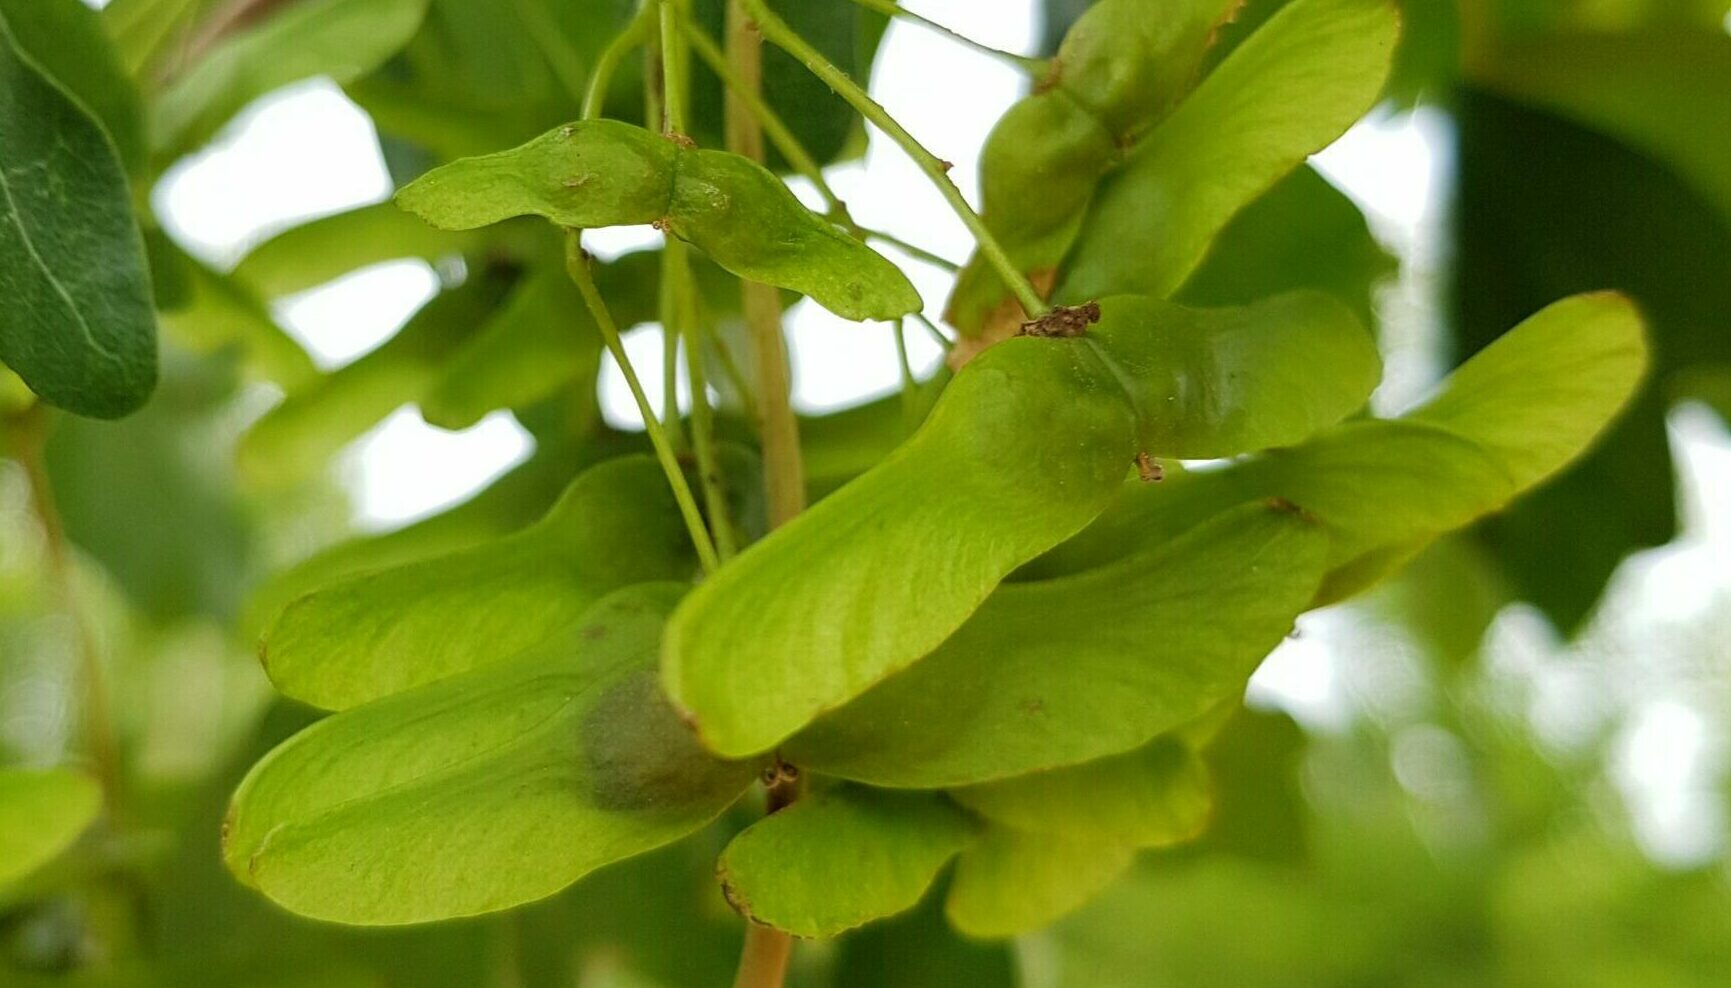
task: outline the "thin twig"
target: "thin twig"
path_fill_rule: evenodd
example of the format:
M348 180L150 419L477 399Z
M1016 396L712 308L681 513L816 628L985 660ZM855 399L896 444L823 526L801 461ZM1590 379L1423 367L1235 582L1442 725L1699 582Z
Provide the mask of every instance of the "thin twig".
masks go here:
M980 53L1009 61L1024 70L1034 74L1041 74L1051 66L1048 60L1016 53L990 46L901 6L891 0L851 0L857 5L893 18L900 18L920 25Z
M705 572L710 574L720 567L718 553L705 527L702 515L673 450L624 348L617 326L599 293L589 270L587 256L582 249L579 231L568 229L566 239L567 269L602 335L604 344L620 368L644 421L646 432L675 498Z
M902 148L939 191L976 239L981 253L1012 291L1030 319L1044 314L1050 309L1026 276L1021 272L948 175L950 165L931 153L844 71L838 67L769 9L765 0L740 0L766 39L796 58L862 115Z

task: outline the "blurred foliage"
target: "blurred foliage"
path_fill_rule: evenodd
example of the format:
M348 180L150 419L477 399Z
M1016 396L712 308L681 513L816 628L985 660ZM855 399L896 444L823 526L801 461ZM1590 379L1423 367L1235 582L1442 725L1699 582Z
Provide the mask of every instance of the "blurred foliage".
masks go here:
M962 938L943 917L956 866L910 911L819 944L801 944L790 985L1068 988L1457 986L1640 988L1731 984L1731 877L1723 823L1731 798L1722 765L1697 752L1693 812L1716 837L1675 856L1642 828L1642 798L1622 778L1630 738L1655 695L1685 704L1721 753L1731 724L1731 601L1722 590L1683 627L1616 624L1651 602L1612 579L1631 553L1672 541L1679 528L1667 416L1678 399L1697 398L1731 416L1731 44L1722 0L1403 0L1406 30L1386 106L1445 114L1456 137L1438 351L1457 364L1551 299L1582 290L1621 288L1650 316L1658 355L1647 390L1596 451L1511 510L1431 548L1368 599L1306 619L1290 651L1332 654L1333 712L1302 718L1235 703L1191 726L1213 782L1213 823L1197 842L1137 853L1122 879L1051 929L1004 943ZM259 634L290 600L351 575L470 548L529 528L590 464L645 450L641 435L610 429L595 406L593 341L534 334L571 303L549 232L516 225L438 235L379 206L313 222L263 245L232 272L209 269L168 240L141 206L162 331L162 382L143 412L113 423L52 414L40 460L20 441L29 393L0 368L0 732L0 772L55 767L108 779L111 803L91 822L72 812L65 849L0 885L0 985L501 988L716 985L731 977L744 929L713 878L716 858L761 813L745 804L679 844L603 869L564 892L512 912L404 929L358 930L294 917L233 880L217 851L229 797L249 766L318 717L273 693L253 654ZM634 10L629 0L442 0L390 5L367 59L347 58L349 0L234 5L213 0L114 0L98 18L113 47L89 31L92 18L43 1L78 31L39 59L111 132L141 204L164 173L262 91L328 74L373 118L399 184L452 157L511 146L575 116L589 70ZM1314 170L1299 169L1235 217L1178 298L1196 304L1240 303L1293 287L1322 288L1370 321L1402 271L1355 205ZM462 504L389 533L354 533L329 460L392 411L421 402L445 425L504 407L535 436L535 455ZM441 292L392 340L344 368L321 372L274 320L269 302L371 263L411 256L437 265ZM829 494L905 438L908 408L896 397L802 422L811 495ZM863 150L861 121L792 59L770 51L763 67L771 100L825 164ZM868 77L886 19L839 0L782 0L774 6L855 77ZM654 253L597 272L627 329L655 318ZM105 766L85 738L81 665L99 668L120 757ZM720 146L721 83L699 68L693 100L699 144ZM606 93L610 115L642 117L643 70L629 58ZM749 437L749 388L722 381L721 433ZM1042 50L1051 52L1088 2L1045 0ZM1249 0L1224 35L1226 51L1285 4ZM734 321L739 300L700 271L705 306ZM235 50L270 69L237 82L222 71ZM497 356L524 339L538 356L530 374ZM722 4L698 0L700 24L719 37ZM1519 601L1537 606L1568 642L1548 639ZM711 356L715 374L742 358L724 341ZM15 23L21 45L50 44Z

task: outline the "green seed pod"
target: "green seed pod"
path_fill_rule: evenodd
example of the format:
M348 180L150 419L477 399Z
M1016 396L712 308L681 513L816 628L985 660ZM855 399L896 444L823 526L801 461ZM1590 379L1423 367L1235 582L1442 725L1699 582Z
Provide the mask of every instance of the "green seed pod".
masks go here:
M817 217L794 198L781 181L763 167L740 155L710 150L688 150L681 155L667 229L704 250L721 265L753 281L775 285L807 295L838 314L855 319L893 319L922 308L918 294L898 269L850 236Z
M1099 181L1121 161L1126 147L1163 117L1189 91L1218 26L1236 10L1237 1L1190 0L1177 6L1146 0L1102 0L1087 11L1066 36L1045 86L1009 110L992 132L982 153L982 217L1020 270L1045 285L1075 239ZM967 336L980 336L1009 293L1000 276L976 256L960 275L945 316Z
M1142 297L1117 297L1092 306L1054 311L1016 338L985 351L958 374L921 430L878 465L721 569L684 602L670 623L663 653L664 686L712 749L729 758L767 751L814 719L923 657L952 634L1011 571L1068 538L1107 507L1138 451L1215 457L1295 440L1358 409L1374 384L1378 365L1373 344L1347 308L1325 296L1300 292L1241 309L1195 310Z
M895 265L805 208L773 173L746 158L724 152L692 149L643 129L614 121L598 120L565 125L512 150L453 162L423 176L397 193L397 203L440 229L467 230L523 215L539 215L568 228L589 228L654 223L698 247L719 265L740 277L800 292L844 318L890 320L920 309L919 293Z
M754 546L699 586L675 614L663 645L663 684L711 749L732 758L768 750L822 712L840 705L925 655L959 626L1010 571L1077 532L1102 510L1124 479L1134 450L1132 412L1112 374L1083 339L1027 339L1008 341L973 362L954 380L922 428L883 462Z
M1361 409L1380 379L1382 364L1371 336L1345 304L1324 293L1299 290L1244 307L1196 309L1142 296L1117 296L1100 301L1101 323L1087 334L1116 372L1137 412L1140 450L1151 455L1190 459L1215 458L1293 444Z

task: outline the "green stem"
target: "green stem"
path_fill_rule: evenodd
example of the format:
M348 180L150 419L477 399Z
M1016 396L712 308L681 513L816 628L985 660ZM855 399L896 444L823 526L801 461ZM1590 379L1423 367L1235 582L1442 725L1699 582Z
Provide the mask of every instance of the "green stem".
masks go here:
M755 420L757 416L757 406L752 387L745 377L729 347L718 335L713 333L708 335L708 341L722 371L732 388L736 391L744 413L750 419Z
M912 11L903 8L891 0L850 0L857 5L893 18L901 18L920 25L978 52L1009 61L1026 71L1036 74L1044 72L1050 65L1048 60L999 49L985 44Z
M982 254L1013 292L1030 319L1045 314L1049 308L1034 287L1017 267L948 175L948 165L925 148L858 84L770 10L764 0L741 0L765 38L800 61L863 116L890 137L904 150L944 197L973 235Z
M919 260L953 273L959 272L962 266L956 262L882 231L861 227L855 224L854 229L865 238L879 240Z
M707 397L707 383L702 364L702 335L696 310L686 244L670 237L664 249L666 263L664 275L674 281L672 310L663 316L674 320L665 327L668 334L684 338L687 376L692 396L691 433L711 533L716 545L719 562L726 563L735 553L734 534L720 465L715 443L713 414Z
M917 392L918 384L911 363L906 337L906 319L900 319L894 325L895 339L901 378L904 420L911 433L918 397Z
M647 41L652 32L654 8L645 3L623 31L614 37L598 58L582 103L582 118L587 120L600 118L614 77L625 56Z
M719 568L719 559L689 485L624 348L618 329L590 274L578 231L568 229L566 239L567 269L602 335L604 344L619 365L645 424L646 433L665 474L705 572L712 573Z
M947 352L953 348L955 344L942 330L921 312L914 312L911 316L923 326L939 345Z
M682 39L680 24L689 19L684 6L688 0L657 0L659 6L665 116L665 131L669 134L686 135L689 128L688 106L690 90L687 51Z

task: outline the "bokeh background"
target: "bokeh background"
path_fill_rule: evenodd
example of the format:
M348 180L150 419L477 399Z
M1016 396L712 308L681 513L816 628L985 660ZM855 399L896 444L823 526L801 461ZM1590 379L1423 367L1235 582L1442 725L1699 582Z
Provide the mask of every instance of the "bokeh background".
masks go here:
M1534 508L1441 544L1371 598L1309 615L1251 682L1255 723L1223 757L1221 825L1200 846L1153 857L1103 900L1016 950L1027 985L1731 985L1731 437L1722 414L1731 400L1731 23L1723 6L1637 0L1456 6L1422 0L1406 5L1412 41L1390 101L1311 162L1317 173L1359 208L1382 261L1371 293L1389 373L1374 406L1391 414L1417 401L1456 361L1545 300L1582 288L1630 288L1661 325L1661 370L1646 401L1581 478L1571 476ZM291 487L254 488L234 467L236 440L282 396L173 344L163 391L145 414L119 428L67 423L49 457L78 556L75 579L110 675L148 827L94 855L92 869L146 862L157 942L220 984L500 984L501 959L535 954L538 933L584 922L623 953L590 952L565 984L647 984L628 958L687 935L657 925L629 931L633 908L650 917L655 879L614 873L518 918L386 936L340 933L291 920L229 885L215 858L217 813L237 770L308 715L277 702L244 644L249 595L271 573L351 534L391 531L459 504L532 456L534 437L504 411L460 432L435 429L405 404L345 447L331 476ZM278 231L389 196L394 185L372 120L335 83L315 78L260 99L158 183L151 200L167 234L188 253L223 272ZM75 629L45 577L47 548L17 464L0 460L0 764L55 765L71 745ZM1707 106L1689 121L1719 122L1681 164L1633 131L1549 106L1512 70L1456 66L1488 18L1545 64L1544 38L1577 29L1652 41L1655 61ZM1026 90L1019 71L910 23L891 25L870 88L976 198L978 150L997 115ZM270 315L328 372L387 342L453 273L412 260L391 261L271 303ZM798 408L828 412L895 391L901 381L892 327L847 324L805 302L789 313ZM898 149L874 138L861 160L833 167L830 179L860 221L959 262L971 251L968 234ZM0 905L0 985L74 970L106 941L126 891ZM1069 4L1013 0L909 0L905 5L993 46L1027 53L1048 49ZM662 344L653 324L631 332L627 347L658 406ZM332 960L309 980L270 981L258 958L326 952ZM616 368L603 368L602 410L616 428L642 427ZM943 270L885 250L906 265L938 319L949 283ZM590 246L612 256L658 240L649 228L598 232ZM726 914L701 914L691 949L729 937ZM919 333L908 336L916 369L934 369L942 351ZM1721 60L1696 73L1696 45Z

